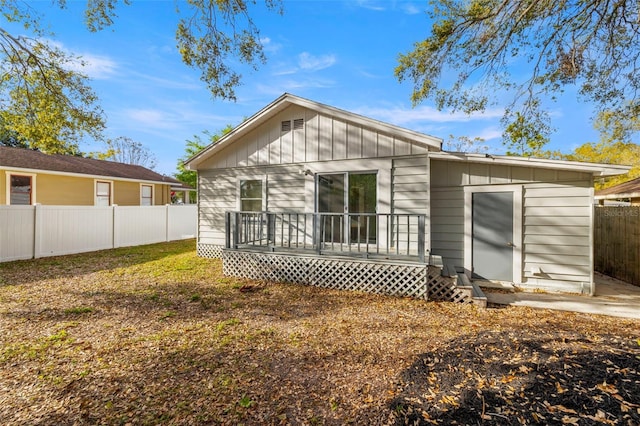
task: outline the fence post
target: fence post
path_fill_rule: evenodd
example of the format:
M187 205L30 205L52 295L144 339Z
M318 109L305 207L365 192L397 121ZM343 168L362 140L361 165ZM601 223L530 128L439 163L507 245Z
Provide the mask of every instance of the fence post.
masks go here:
M120 234L119 229L119 222L118 205L113 203L112 208L112 248L116 248L119 247Z
M42 208L41 204L34 204L34 231L33 250L32 257L37 258L41 257L41 250L42 224Z
M169 237L170 233L170 225L169 216L170 212L169 211L170 205L166 203L165 208L165 241L168 242L170 241Z

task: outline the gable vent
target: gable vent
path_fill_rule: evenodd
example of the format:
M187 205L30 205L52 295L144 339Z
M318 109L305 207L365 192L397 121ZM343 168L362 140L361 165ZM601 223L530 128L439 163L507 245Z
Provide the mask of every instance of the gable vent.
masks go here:
M294 119L293 124L294 131L295 130L299 130L304 128L304 119L302 118L298 118L300 119Z
M287 132L291 130L291 121L287 120L288 121L282 121L281 124L281 131L283 132Z

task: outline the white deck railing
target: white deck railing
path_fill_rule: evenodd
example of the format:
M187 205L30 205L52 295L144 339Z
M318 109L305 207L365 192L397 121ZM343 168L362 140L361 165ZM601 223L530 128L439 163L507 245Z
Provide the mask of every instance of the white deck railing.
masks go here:
M425 244L425 214L367 214L260 212L226 212L226 247L230 249L259 249L271 251L287 251L314 252L320 255L341 255L371 258L378 257L418 261L424 264L426 255Z
M137 206L111 206L107 207L87 206L37 206L0 206L0 262L85 252L119 247L140 245L191 238L195 238L197 230L197 205Z

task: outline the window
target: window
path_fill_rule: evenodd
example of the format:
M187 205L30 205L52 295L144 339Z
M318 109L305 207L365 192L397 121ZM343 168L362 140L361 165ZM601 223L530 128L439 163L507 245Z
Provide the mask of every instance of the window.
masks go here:
M32 176L14 175L10 175L10 205L28 205L32 204Z
M240 180L240 211L263 211L263 180Z
M152 185L141 185L141 200L140 205L143 206L152 206L153 204L153 189Z
M111 182L97 181L96 184L96 193L95 206L111 206Z

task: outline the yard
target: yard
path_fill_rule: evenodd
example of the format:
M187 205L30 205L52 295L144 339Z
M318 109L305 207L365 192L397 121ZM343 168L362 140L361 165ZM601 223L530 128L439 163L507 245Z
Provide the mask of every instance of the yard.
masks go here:
M0 424L347 424L512 424L543 423L640 425L640 321L608 317L518 308L480 309L469 306L240 280L222 276L220 261L196 258L194 240L0 264Z

